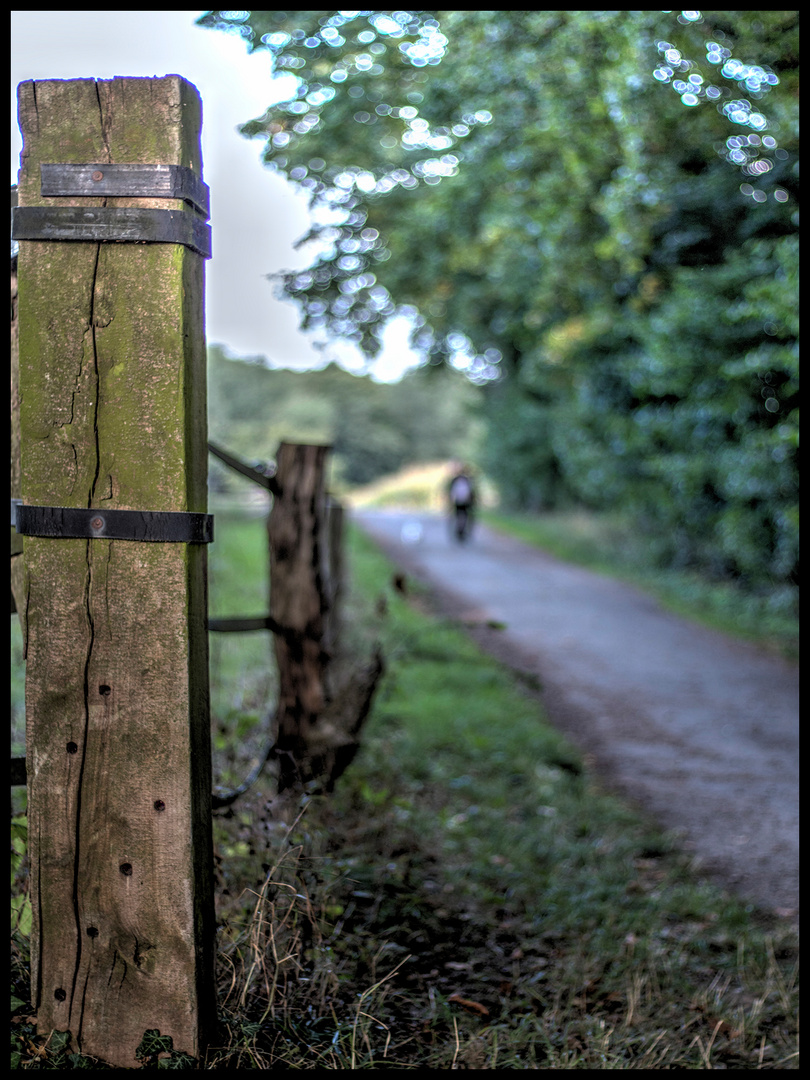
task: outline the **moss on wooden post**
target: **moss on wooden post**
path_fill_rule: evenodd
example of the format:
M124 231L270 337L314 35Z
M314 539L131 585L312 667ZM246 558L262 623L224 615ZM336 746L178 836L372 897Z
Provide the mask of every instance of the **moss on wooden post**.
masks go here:
M10 370L10 491L11 499L19 499L21 490L20 465L19 386L19 346L17 260L15 255L11 262L11 329ZM16 529L11 527L11 594L12 612L16 610L24 633L24 611L23 548L22 537L17 534ZM12 190L12 205L16 205L16 190Z
M210 797L211 783L204 545L25 538L27 752L32 904L32 994L40 1031L70 1030L75 1048L119 1066L136 1066L135 1050L147 1028L172 1036L174 1048L197 1056L214 1016L214 934ZM203 318L203 259L180 245L23 241L19 257L20 367L23 501L32 505L200 512L206 510L206 372ZM185 165L201 175L201 103L196 89L177 75L164 78L27 82L19 86L19 112L24 141L19 189L19 205L143 206L192 211L173 200L44 198L40 194L40 163L136 163Z

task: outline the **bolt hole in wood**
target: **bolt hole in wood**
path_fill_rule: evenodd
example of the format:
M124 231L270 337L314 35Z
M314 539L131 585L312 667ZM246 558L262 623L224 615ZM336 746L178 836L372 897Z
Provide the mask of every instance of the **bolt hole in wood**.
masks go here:
M77 753L78 749L78 745L73 741L67 743L66 747L67 753L72 755Z
M99 930L95 927L91 926L86 929L87 936L91 938L96 938L99 934Z
M122 863L119 868L120 872L125 876L131 876L133 872L132 864L126 863Z
M154 803L154 809L159 812L165 810L165 803L161 800L156 800Z
M54 992L54 996L56 1000L61 1002L66 1000L66 991L61 988L57 988Z
M111 692L111 688L107 685L99 685L99 694L104 697L109 696Z

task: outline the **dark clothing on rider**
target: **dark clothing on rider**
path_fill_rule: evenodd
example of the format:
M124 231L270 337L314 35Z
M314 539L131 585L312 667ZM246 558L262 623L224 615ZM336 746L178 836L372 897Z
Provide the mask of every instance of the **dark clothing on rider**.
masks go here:
M471 508L475 502L475 493L472 481L470 477L464 473L459 473L451 480L448 491L450 502L453 507L466 507Z
M461 471L452 478L448 487L448 494L453 520L453 535L458 542L463 542L470 536L473 523L473 509L475 502L475 490L471 479L465 472Z

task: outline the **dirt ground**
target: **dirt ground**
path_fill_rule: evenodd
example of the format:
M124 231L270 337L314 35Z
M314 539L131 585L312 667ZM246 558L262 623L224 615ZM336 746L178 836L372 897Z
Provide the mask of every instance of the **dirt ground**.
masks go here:
M430 585L440 610L461 620L482 647L539 686L549 719L577 744L603 782L675 833L702 873L764 909L794 922L798 920L798 667L671 614L642 591L570 564L480 526L470 542L460 546L449 539L446 522L437 516L383 511L356 511L355 519L403 569Z

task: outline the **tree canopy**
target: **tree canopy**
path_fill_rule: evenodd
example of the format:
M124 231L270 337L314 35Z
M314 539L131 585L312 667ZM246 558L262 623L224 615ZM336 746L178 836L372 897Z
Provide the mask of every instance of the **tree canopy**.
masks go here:
M489 434L486 464L506 496L518 504L544 506L569 497L597 505L625 505L668 540L667 558L762 582L793 581L796 575L797 303L798 13L793 11L671 12L571 11L212 12L199 24L240 33L250 49L269 49L277 69L298 77L296 94L243 126L245 135L265 139L264 160L310 193L319 221L304 240L320 241L310 268L280 276L284 292L301 306L303 327L350 339L374 356L386 321L402 311L414 318L416 344L431 362L451 361L488 386Z

